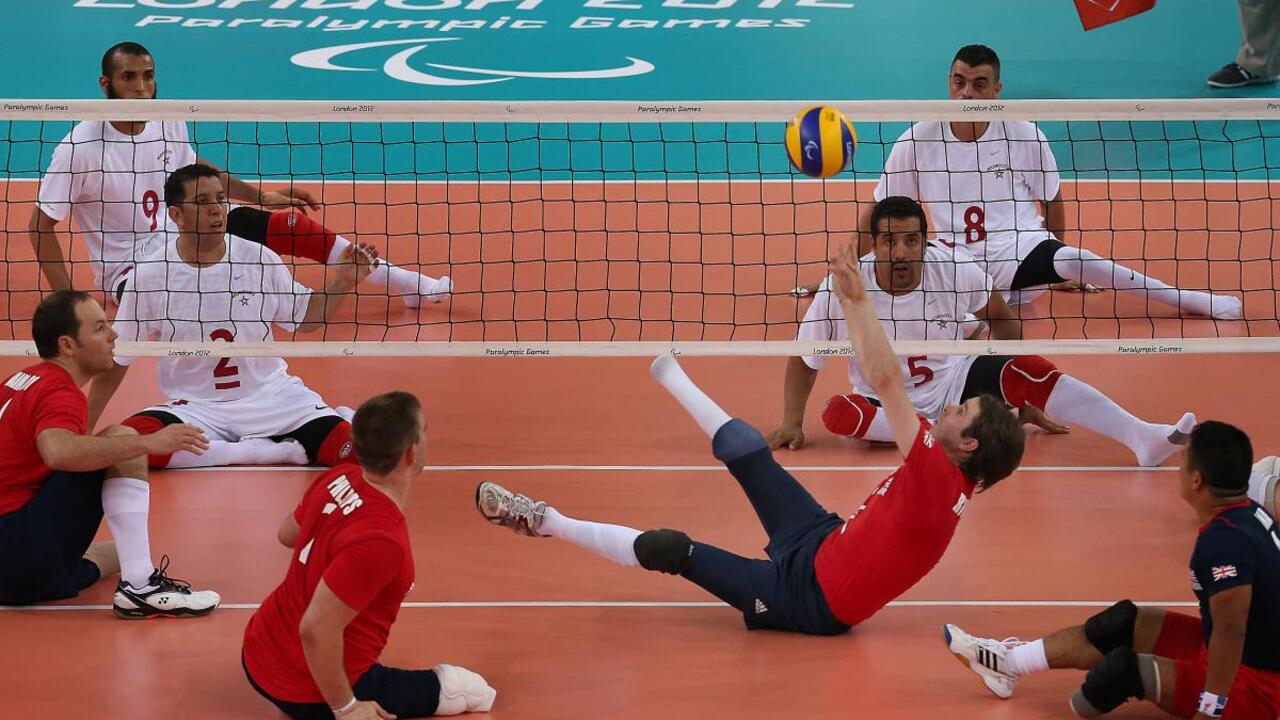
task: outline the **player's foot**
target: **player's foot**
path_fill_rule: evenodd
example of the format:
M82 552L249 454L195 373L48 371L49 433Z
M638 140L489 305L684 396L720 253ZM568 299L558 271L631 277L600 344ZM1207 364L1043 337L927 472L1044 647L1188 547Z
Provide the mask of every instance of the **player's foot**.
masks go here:
M1250 494L1251 498L1263 505L1273 516L1277 516L1276 491L1277 485L1280 484L1280 457L1274 456L1268 456L1261 459L1253 465L1250 481Z
M1257 84L1265 84L1275 82L1278 78L1274 76L1263 76L1257 75L1233 62L1228 64L1210 76L1206 81L1208 86L1215 88L1234 88Z
M409 308L418 308L424 298L429 303L438 304L448 299L452 290L452 282L448 276L443 276L437 279L433 279L426 276L420 276L418 294L406 294L401 297Z
M1190 434L1198 422L1194 413L1185 413L1175 425L1147 424L1141 436L1127 443L1136 456L1139 466L1152 467L1159 465L1186 445Z
M118 584L114 599L114 612L116 616L125 619L143 619L155 617L197 617L209 614L219 605L221 596L210 590L193 591L189 583L168 577L166 571L169 563L168 556L163 556L159 567L150 576L147 587L139 589L122 580Z
M488 712L492 709L497 693L482 676L465 668L446 664L440 664L431 668L437 675L440 686L439 701L435 715L455 715L467 712Z
M512 492L495 483L486 481L479 484L476 490L476 506L481 515L491 523L509 528L518 534L535 537L544 537L538 531L543 520L546 507L546 503L542 501L535 501L524 495Z
M1229 295L1216 295L1200 291L1180 290L1178 294L1179 309L1184 313L1207 317L1217 320L1240 320L1243 316L1243 307L1240 299Z
M971 636L955 625L947 624L943 628L945 641L953 655L981 678L987 689L1001 699L1007 699L1012 695L1018 679L1004 671L1004 656L1007 651L1019 643L1013 638L1002 641Z

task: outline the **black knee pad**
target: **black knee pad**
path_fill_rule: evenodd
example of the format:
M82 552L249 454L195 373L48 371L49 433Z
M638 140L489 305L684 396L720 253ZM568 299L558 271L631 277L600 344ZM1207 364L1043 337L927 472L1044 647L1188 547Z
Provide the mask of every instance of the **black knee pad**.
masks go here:
M1109 713L1131 698L1144 699L1145 693L1137 656L1130 647L1118 647L1110 652L1096 665L1089 672L1079 692L1092 708L1101 714ZM1073 708L1077 704L1073 701Z
M633 548L639 562L645 569L675 575L680 574L688 560L692 548L690 539L684 532L663 529L646 531L638 536L634 542Z
M1084 626L1084 631L1087 639L1101 654L1106 655L1116 648L1123 647L1132 648L1134 631L1138 610L1137 606L1131 601L1126 599L1095 615L1087 620Z

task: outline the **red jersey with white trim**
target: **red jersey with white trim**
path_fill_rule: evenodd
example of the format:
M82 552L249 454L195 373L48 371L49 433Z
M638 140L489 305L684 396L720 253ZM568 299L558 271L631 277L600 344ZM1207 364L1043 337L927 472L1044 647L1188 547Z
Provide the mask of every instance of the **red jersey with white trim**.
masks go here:
M841 621L852 626L862 622L917 583L939 562L950 542L975 485L950 460L930 431L931 424L922 419L917 437L902 466L886 478L846 523L826 537L815 558L816 577L832 612Z
M324 702L309 671L299 635L299 625L321 579L341 601L359 613L344 630L344 668L352 685L379 659L401 604L414 582L414 562L404 514L392 500L366 481L358 465L341 465L323 474L312 484L293 514L300 528L293 557L284 581L269 595L249 622L244 634L243 659L253 680L275 699L300 703Z
M87 434L87 399L64 368L52 362L43 362L10 375L0 387L0 516L19 509L31 501L52 471L44 462L38 450L36 440L43 431L54 428L65 429L77 434Z

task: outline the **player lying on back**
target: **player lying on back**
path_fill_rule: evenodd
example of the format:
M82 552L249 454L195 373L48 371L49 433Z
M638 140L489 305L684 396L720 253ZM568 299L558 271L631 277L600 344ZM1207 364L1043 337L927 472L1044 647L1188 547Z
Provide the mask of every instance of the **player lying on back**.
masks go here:
M176 239L139 264L122 297L114 327L123 339L133 341L271 341L271 325L305 331L329 321L369 270L375 256L370 248L351 245L342 261L329 266L325 289L314 292L294 281L280 258L267 247L226 234L226 199L217 170L197 163L176 170L165 184L167 210L180 231ZM211 445L202 456L184 452L150 456L151 467L183 467L240 464L335 464L350 457L350 423L292 374L282 358L167 357L158 361L160 388L169 400L126 419L123 423L145 435L177 422L198 426L207 434ZM90 420L96 421L124 378L132 358L116 356L116 368L94 381L89 394Z
M900 367L876 318L852 249L846 247L832 263L833 285L843 307L853 350L862 360L867 383L878 393L903 462L845 522L822 508L798 482L776 462L763 435L744 421L731 418L692 383L672 356L655 360L650 371L712 439L713 455L724 462L749 499L769 537L768 560L745 558L694 540L676 529L646 531L573 519L545 505L486 481L477 488L477 506L484 518L522 534L559 537L618 563L685 577L740 611L749 629L766 628L821 635L840 634L867 619L919 581L939 562L975 489L987 490L1016 470L1023 452L1024 434L1013 413L997 398L985 394L946 408L933 423L919 417L905 391Z
M95 283L116 303L138 260L152 253L178 230L170 223L163 199L163 185L170 172L194 162L214 166L194 153L184 121L86 121L78 123L56 148L40 185L38 201L29 221L29 237L46 278L53 290L71 288L71 278L57 232L57 225L69 219L86 244ZM221 179L231 201L273 208L297 208L286 212L271 212L243 206L230 210L226 232L266 245L279 255L302 257L324 264L340 261L352 243L307 216L300 210L319 208L318 200L303 188L267 191L244 181L225 171ZM104 53L99 85L108 99L155 99L157 86L154 60L146 47L127 41L113 46ZM402 298L409 307L417 307L422 298L439 303L448 297L452 287L448 276L436 279L392 265L383 259L370 274L370 283Z
M1201 525L1190 561L1190 585L1199 603L1199 617L1134 604L1126 599L1078 624L1029 643L1003 642L973 636L950 624L943 631L950 650L984 680L984 684L997 696L1008 699L1022 676L1051 669L1086 669L1084 684L1071 697L1071 707L1080 717L1096 717L1110 712L1131 698L1148 700L1180 718L1224 718L1228 720L1271 720L1280 715L1280 537L1275 518L1247 496L1252 448L1246 433L1224 423L1207 421L1193 429L1180 472L1180 495L1195 511Z
M978 263L957 260L951 251L928 242L927 218L920 204L907 197L887 197L876 204L870 215L874 250L860 260L859 271L876 317L891 340L962 340L964 318L973 316L989 322L993 339L1021 339L1021 323ZM1019 411L1023 419L1056 433L1068 430L1054 420L1079 425L1128 446L1142 466L1158 465L1178 450L1196 420L1194 414L1185 413L1176 425L1149 423L1134 416L1092 386L1060 371L1049 360L1035 355L919 356L901 358L906 393L919 413L935 418L943 408L986 393L1000 398ZM823 412L823 424L834 434L890 443L894 436L876 396L864 378L856 358L849 357L848 364L853 393L830 397ZM798 449L804 443L803 424L805 407L819 369L825 364L825 356L790 357L786 372L783 424L769 436L771 446ZM797 341L846 340L843 311L829 279L822 283L800 326Z

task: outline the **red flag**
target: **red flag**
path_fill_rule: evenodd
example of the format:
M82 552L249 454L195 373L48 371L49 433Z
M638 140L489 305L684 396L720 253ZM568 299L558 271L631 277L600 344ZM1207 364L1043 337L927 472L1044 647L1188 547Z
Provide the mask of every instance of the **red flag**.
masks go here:
M1074 0L1083 27L1087 31L1125 19L1152 9L1155 5L1156 0Z

